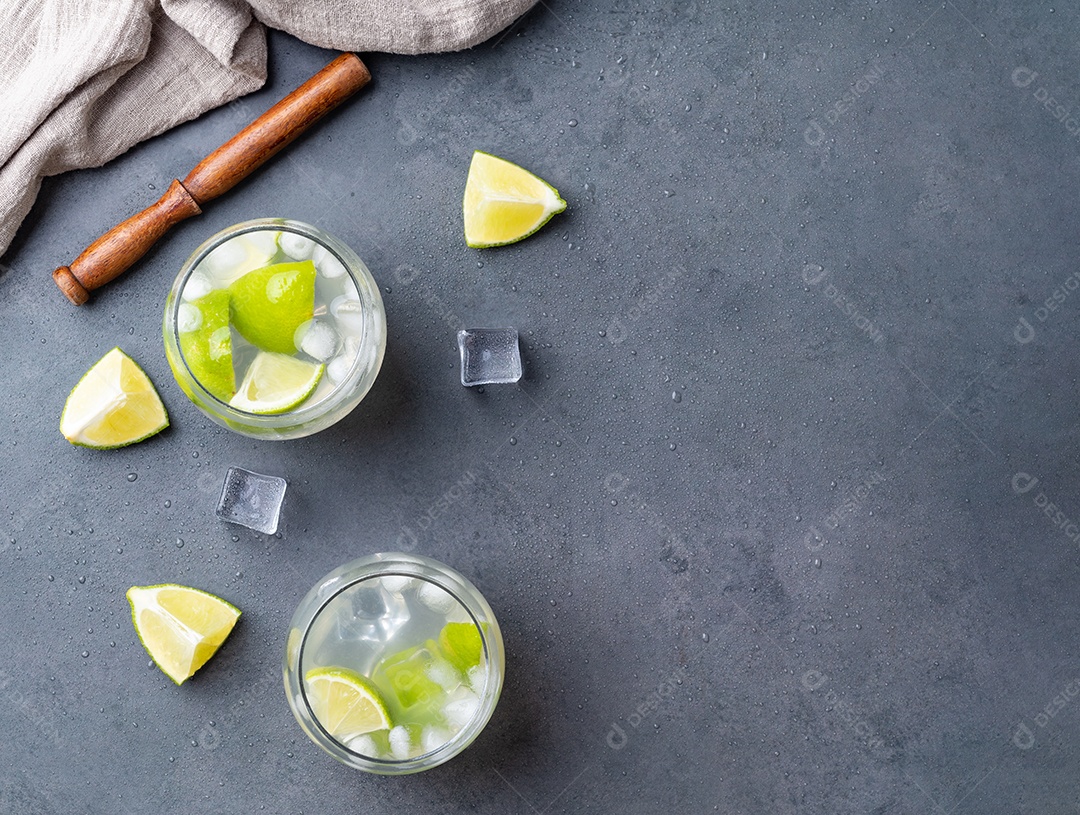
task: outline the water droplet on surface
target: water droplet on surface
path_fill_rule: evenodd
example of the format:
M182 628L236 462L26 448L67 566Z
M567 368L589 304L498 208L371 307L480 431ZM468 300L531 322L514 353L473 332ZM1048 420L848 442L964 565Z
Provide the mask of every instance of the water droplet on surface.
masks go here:
M822 562L820 558L815 558L812 565L816 568L820 569L822 565Z
M681 393L677 391L673 391L671 395L672 400L677 403L681 402L682 396L681 398Z
M47 578L49 582L53 582L55 579L53 575L48 575Z
M571 127L576 127L578 123L579 122L575 119L570 119L567 124Z
M171 508L172 504L171 500L165 500L164 503L164 507L167 508Z
M127 477L127 481L132 482L136 481L138 477L136 473L132 472L132 473L127 474L126 479Z
M710 641L710 637L708 633L702 633L701 638L703 642L707 643Z
M509 444L513 445L517 445L517 441L516 437L510 437L509 440Z
M185 541L181 538L177 538L175 542L176 547L179 548L183 548Z
M81 652L81 656L84 658L88 658L89 656L89 650L85 650Z
M78 576L78 582L83 585L86 581L86 577L84 576Z

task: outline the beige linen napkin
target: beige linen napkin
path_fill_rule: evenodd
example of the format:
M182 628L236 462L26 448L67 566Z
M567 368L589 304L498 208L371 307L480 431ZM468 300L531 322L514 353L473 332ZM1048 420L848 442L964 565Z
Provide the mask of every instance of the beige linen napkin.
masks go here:
M527 10L536 0L246 0L5 0L0 3L0 108L5 113L0 132L0 253L6 250L39 191L42 179L71 169L101 165L141 141L260 87L266 78L266 42L264 24L282 29L312 44L342 50L414 53L449 51L469 47L492 36Z

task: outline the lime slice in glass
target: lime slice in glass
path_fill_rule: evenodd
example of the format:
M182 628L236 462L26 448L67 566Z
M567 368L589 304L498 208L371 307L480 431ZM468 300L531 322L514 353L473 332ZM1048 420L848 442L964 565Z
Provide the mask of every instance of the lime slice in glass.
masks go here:
M232 352L232 335L229 325L230 295L228 290L214 290L199 299L179 304L177 315L177 328L181 352L191 371L204 388L217 398L227 402L236 391Z
M287 354L295 353L294 336L301 325L313 318L316 269L311 260L272 264L249 272L230 285L232 323L242 336L261 350Z
M445 625L439 635L438 642L440 649L449 662L463 674L468 674L470 669L480 664L483 654L483 646L481 637L476 625L470 622L450 622Z
M342 740L377 731L390 729L391 725L386 705L379 692L371 682L355 672L344 668L327 667L310 670L305 676L305 685L309 702L316 718L333 737Z
M258 354L247 369L243 380L229 404L235 409L255 414L280 414L295 408L308 399L315 390L325 370L325 365L312 363L286 355L264 351Z

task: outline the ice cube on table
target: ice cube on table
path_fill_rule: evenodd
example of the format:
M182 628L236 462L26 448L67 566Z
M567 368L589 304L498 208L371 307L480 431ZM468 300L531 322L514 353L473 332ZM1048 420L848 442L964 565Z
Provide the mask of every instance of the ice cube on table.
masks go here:
M311 239L303 235L289 231L282 231L278 242L283 252L290 258L297 261L311 259L317 244Z
M517 330L513 328L461 329L457 334L461 363L461 381L464 386L469 387L490 384L515 383L523 377Z
M419 600L430 609L441 614L447 614L458 604L457 600L448 592L440 586L425 580L421 584L418 594Z
M319 274L328 279L336 279L346 274L346 269L337 256L321 245L314 248L311 258L315 265Z
M299 349L319 362L327 362L335 353L339 345L340 338L336 330L327 322L313 320L303 324L296 330L295 343Z
M423 753L431 753L445 745L451 739L453 734L449 731L437 726L432 725L424 728L421 734L421 746Z
M344 592L335 602L347 602L346 610L337 615L338 635L342 640L386 643L411 619L407 604L401 595L387 591L378 579L363 580Z
M218 517L228 522L246 527L265 534L274 534L278 528L282 504L288 483L282 478L256 473L237 467L230 467L227 472L216 511Z

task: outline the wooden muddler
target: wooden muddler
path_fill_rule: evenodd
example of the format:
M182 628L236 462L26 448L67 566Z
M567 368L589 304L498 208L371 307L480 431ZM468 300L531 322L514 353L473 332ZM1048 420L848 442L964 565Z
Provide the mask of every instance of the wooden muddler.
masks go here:
M93 243L68 266L62 266L53 273L53 279L72 303L79 306L88 300L89 292L116 278L142 257L165 232L177 223L202 211L202 205L228 191L291 142L322 116L368 83L371 74L356 54L346 53L341 55L200 162L183 180L173 180L166 193L154 204L108 231Z

